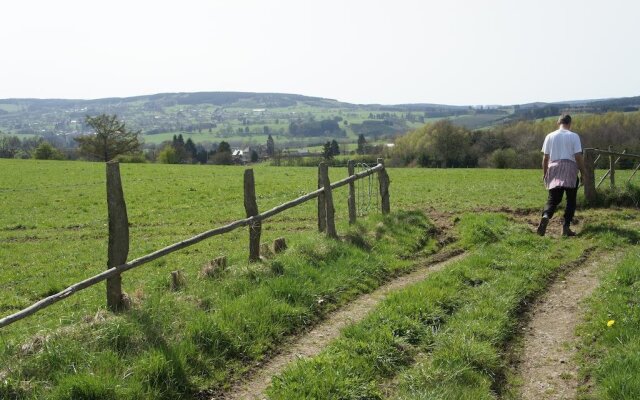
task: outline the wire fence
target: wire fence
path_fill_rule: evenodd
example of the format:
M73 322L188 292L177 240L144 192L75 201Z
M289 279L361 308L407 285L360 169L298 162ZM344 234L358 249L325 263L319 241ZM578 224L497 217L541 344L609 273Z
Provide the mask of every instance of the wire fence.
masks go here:
M357 200L356 205L357 215L361 217L369 214L373 210L378 210L380 206L379 199L379 186L377 181L371 174L368 177L357 181L356 188L356 198ZM360 173L373 167L366 163L357 163L355 166L356 173Z

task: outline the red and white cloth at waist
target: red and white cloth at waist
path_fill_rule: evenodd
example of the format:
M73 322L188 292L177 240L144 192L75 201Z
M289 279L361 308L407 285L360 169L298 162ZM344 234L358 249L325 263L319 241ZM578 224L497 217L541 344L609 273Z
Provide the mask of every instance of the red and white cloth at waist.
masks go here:
M564 159L549 162L547 172L544 180L546 189L549 190L559 187L568 188L576 188L578 183L578 167L575 161Z

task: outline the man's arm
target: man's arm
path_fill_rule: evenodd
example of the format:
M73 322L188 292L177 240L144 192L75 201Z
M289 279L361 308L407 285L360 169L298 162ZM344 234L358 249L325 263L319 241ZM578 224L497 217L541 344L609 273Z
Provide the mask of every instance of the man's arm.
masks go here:
M574 156L579 169L581 175L581 179L584 179L585 175L585 171L584 160L582 153L576 153Z
M549 161L550 157L549 154L545 154L543 158L542 164L543 172L543 181L547 174Z

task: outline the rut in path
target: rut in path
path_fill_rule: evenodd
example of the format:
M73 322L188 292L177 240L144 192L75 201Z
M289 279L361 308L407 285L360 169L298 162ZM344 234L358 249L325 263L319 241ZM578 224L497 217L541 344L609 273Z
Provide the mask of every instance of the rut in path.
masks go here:
M572 270L561 279L552 284L549 289L534 305L530 313L530 319L523 331L524 335L522 356L517 367L522 380L522 400L575 399L577 394L577 366L575 365L576 343L575 329L584 312L581 302L589 296L598 285L601 271L616 262L616 256L609 254L592 257L583 264Z
M363 319L371 311L388 295L392 292L423 280L431 273L440 270L449 264L462 258L465 254L451 253L445 260L433 261L425 265L418 267L415 271L397 278L380 287L373 292L360 296L343 308L328 316L328 318L313 329L298 337L289 343L283 351L267 361L247 379L238 383L226 393L213 399L233 400L238 399L265 399L264 392L270 384L272 377L279 374L292 362L300 358L309 358L318 354L331 341L338 337L342 329Z

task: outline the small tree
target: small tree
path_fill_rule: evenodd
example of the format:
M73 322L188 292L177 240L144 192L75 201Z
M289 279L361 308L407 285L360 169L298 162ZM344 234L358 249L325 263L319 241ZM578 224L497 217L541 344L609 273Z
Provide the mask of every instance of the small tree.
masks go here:
M218 146L216 151L219 152L226 152L231 153L231 148L228 142L225 141L221 141Z
M340 155L340 150L338 142L335 139L331 141L331 149L332 155L337 156L335 155Z
M159 154L158 159L160 163L169 164L179 164L181 161L179 156L175 148L171 145L166 145Z
M199 163L204 164L208 163L208 153L202 145L198 144L196 147L197 151L196 155L196 159Z
M229 165L233 164L233 159L230 144L225 141L221 141L218 145L215 153L210 159L211 163L221 165Z
M510 168L515 168L518 156L515 150L511 148L507 148L505 149L498 149L493 152L490 157L490 161L491 165L495 168L503 169Z
M210 160L212 164L221 165L232 165L233 163L233 159L231 153L232 152L223 152L217 151L210 159Z
M366 140L363 134L361 134L358 136L357 145L357 153L361 155L365 153L365 150Z
M267 154L267 155L271 157L274 155L275 151L275 144L274 140L270 134L269 134L266 145L267 149L266 148Z
M95 135L89 135L81 136L75 139L79 144L79 149L81 153L93 158L103 161L110 161L119 155L136 153L140 151L140 143L138 140L139 131L130 131L126 129L125 123L118 120L116 115L110 115L102 114L95 117L86 116L86 124L95 130Z
M64 159L64 155L56 148L49 143L44 140L35 150L33 156L35 159L42 160L60 160Z
M257 162L259 160L259 156L257 152L254 150L252 150L251 153L251 162Z
M328 141L324 144L323 149L323 158L326 160L332 160L334 155L333 152L332 145L331 147L331 142Z
M186 142L185 143L184 148L187 154L192 161L192 163L194 159L195 161L197 156L197 151L195 143L193 142L191 138L188 138Z

